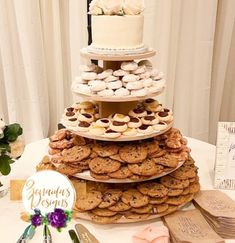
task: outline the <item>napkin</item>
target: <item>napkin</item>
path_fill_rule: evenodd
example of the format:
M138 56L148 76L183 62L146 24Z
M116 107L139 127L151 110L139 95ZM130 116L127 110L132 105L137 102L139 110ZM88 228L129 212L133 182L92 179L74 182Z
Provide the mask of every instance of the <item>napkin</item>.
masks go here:
M155 227L157 226L150 226L137 233L133 236L133 243L168 243L169 241L169 232L167 227L163 226Z
M207 221L211 226L222 238L229 239L235 239L235 201L234 201L224 193L218 190L204 190L199 193L194 200L195 205L200 211Z

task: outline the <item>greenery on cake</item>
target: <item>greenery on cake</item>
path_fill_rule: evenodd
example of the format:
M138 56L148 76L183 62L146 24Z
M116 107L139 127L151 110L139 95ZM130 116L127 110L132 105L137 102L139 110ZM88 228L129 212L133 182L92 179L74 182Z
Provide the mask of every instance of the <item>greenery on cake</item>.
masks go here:
M93 15L115 15L119 16L128 15L138 15L142 13L145 7L144 0L93 0L90 4L89 9L89 13Z
M13 143L15 147L15 145L19 136L22 135L23 131L22 127L18 124L17 123L6 125L1 119L0 122L0 173L3 175L7 175L9 174L11 170L11 166L10 165L15 162L16 156L17 153L13 153ZM0 181L0 186L2 186L1 182Z

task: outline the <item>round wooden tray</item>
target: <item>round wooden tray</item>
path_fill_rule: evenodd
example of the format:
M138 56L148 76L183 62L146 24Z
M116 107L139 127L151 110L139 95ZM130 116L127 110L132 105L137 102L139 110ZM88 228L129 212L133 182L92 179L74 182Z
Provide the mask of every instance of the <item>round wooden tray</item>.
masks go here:
M117 142L126 141L131 141L142 140L150 138L157 136L158 136L165 133L166 132L171 128L172 128L173 122L172 122L168 124L168 127L164 130L160 131L156 131L150 134L138 134L135 136L125 136L121 135L120 137L116 138L108 138L103 135L98 136L94 135L91 134L87 132L83 132L75 131L71 129L70 128L65 126L67 130L68 130L80 136L96 140L107 141ZM64 125L63 122L62 124Z
M157 52L150 48L146 52L137 54L114 54L102 54L92 53L88 52L87 48L82 48L80 52L82 57L83 57L95 60L113 61L128 61L132 60L148 58L153 57L156 53Z
M161 87L163 88L157 92L149 94L145 96L132 96L114 97L116 96L108 97L104 97L96 95L92 95L80 93L73 90L72 91L74 94L75 95L79 96L80 99L81 97L87 100L99 101L104 102L123 102L136 101L143 100L160 95L163 91L164 91L165 87Z
M178 166L169 171L161 173L161 174L144 179L137 180L123 179L115 179L103 180L99 180L94 178L90 175L90 171L88 170L81 173L78 173L72 176L74 177L90 181L93 181L107 183L132 183L146 181L156 179L164 176L170 173L171 173L176 170L183 165L185 161L180 161L182 162L179 162Z
M183 204L178 206L172 210L167 210L167 212L160 214L153 214L146 218L142 219L128 219L123 216L118 220L117 221L112 223L113 224L119 224L130 223L134 223L144 221L153 220L151 219L156 219L174 212L182 208L187 205L187 204L193 200L193 197L192 199L188 201ZM97 222L92 221L88 213L84 213L78 212L75 210L73 212L73 217L75 220L82 219L88 220L93 222L95 223ZM191 196L194 197L194 196L195 195Z

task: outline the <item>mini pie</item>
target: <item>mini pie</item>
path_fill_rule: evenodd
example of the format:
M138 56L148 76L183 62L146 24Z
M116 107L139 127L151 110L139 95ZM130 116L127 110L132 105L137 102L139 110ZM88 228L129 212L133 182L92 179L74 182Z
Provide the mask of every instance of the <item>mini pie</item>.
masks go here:
M154 131L152 127L153 126L147 125L143 125L145 124L142 125L138 128L137 129L139 133L145 134L149 134L153 132Z
M137 128L141 126L142 124L141 119L137 117L130 117L130 121L128 123L128 127L133 128Z
M92 114L86 113L79 113L77 117L78 120L80 121L84 121L90 123L94 121L94 116Z
M154 125L158 123L159 121L157 117L153 115L151 116L152 115L148 115L143 117L142 116L141 120L144 125Z
M127 125L126 122L112 121L110 125L110 129L116 132L123 132L127 129Z
M115 121L121 122L125 122L126 123L130 121L130 117L125 115L116 113L116 115L115 113L112 119Z
M100 118L102 119L98 119L96 122L97 126L103 127L107 128L105 127L109 127L110 123L110 120L106 118Z

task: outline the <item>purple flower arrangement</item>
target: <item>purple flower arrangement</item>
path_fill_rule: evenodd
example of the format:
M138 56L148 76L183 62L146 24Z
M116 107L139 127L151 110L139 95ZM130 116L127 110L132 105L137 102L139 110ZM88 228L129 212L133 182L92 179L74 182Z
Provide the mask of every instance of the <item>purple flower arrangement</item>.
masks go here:
M31 223L35 228L42 225L50 225L55 228L60 232L61 230L67 226L67 223L71 221L72 216L72 212L67 210L64 210L59 208L55 208L54 211L49 213L44 216L41 214L40 210L35 209L35 214L30 216L31 222Z

